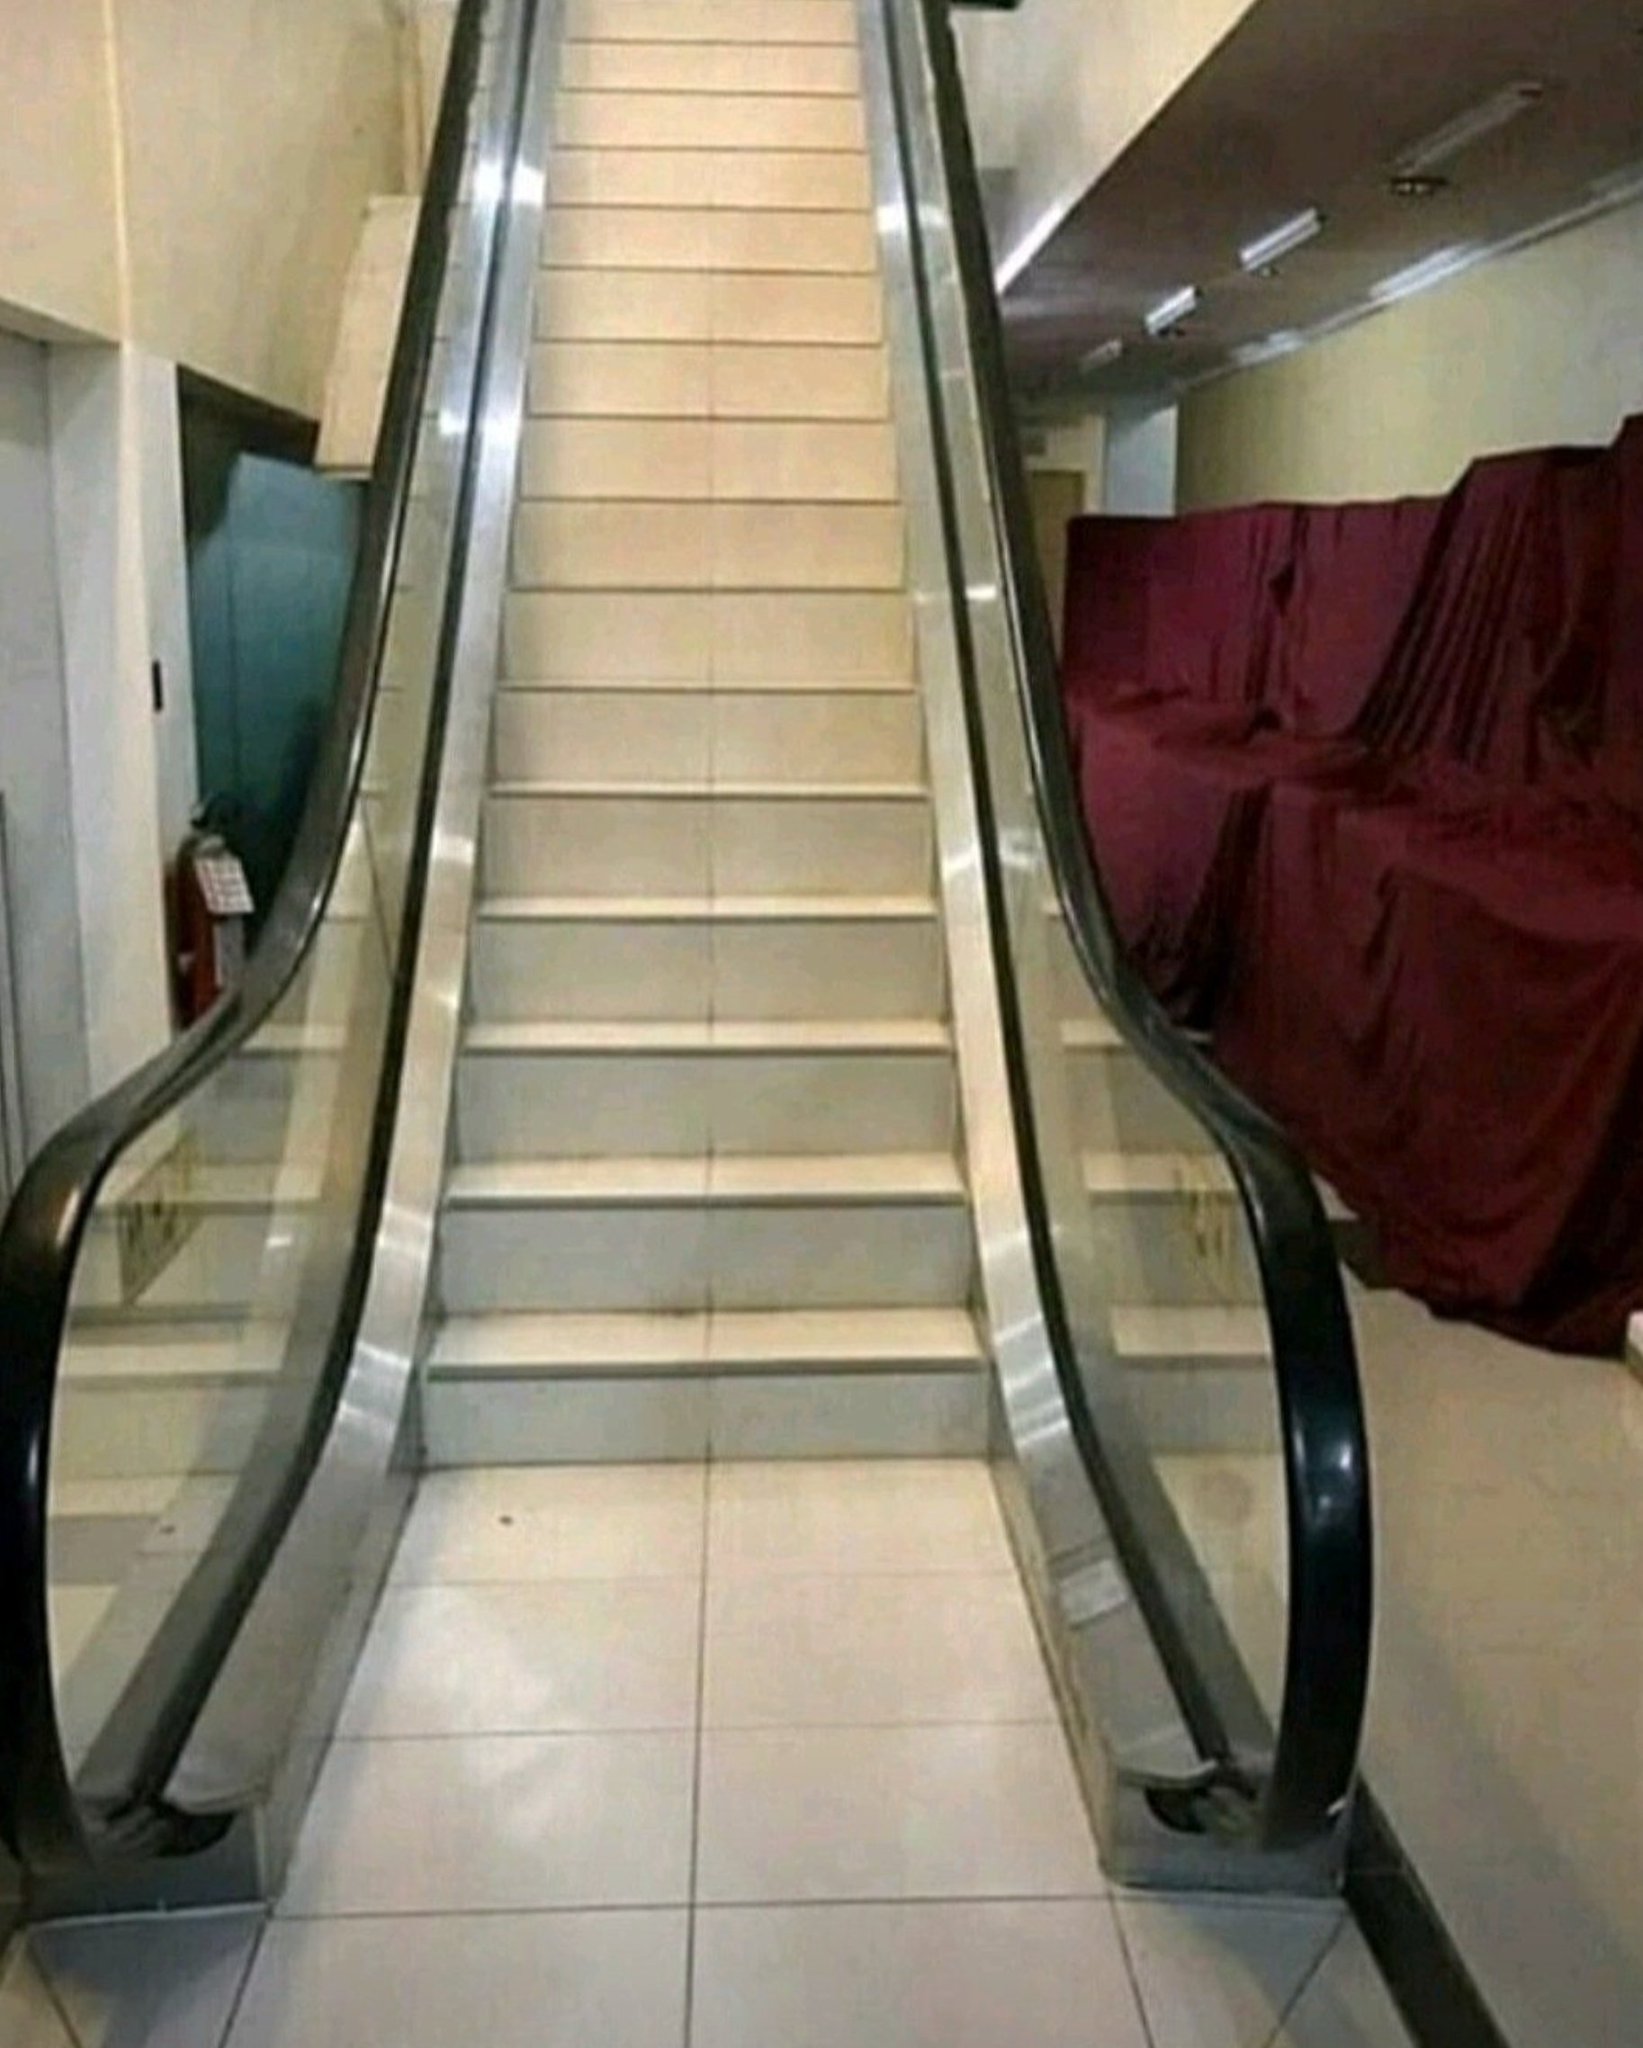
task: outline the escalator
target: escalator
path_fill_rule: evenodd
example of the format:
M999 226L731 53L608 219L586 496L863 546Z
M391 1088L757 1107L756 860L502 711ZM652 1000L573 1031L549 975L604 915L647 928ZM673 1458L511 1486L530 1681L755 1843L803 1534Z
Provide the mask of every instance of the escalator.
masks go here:
M568 45L540 0L462 0L366 517L335 708L292 864L240 988L165 1054L71 1124L34 1162L0 1230L0 1831L38 1912L264 1895L277 1882L431 1431L472 1462L580 1398L544 1355L574 1316L583 1346L612 1337L617 1311L685 1312L663 1280L729 1217L754 1217L737 1340L784 1305L834 1347L864 1317L983 1431L1113 1875L1144 1883L1310 1894L1340 1881L1367 1681L1370 1614L1368 1470L1350 1329L1324 1211L1301 1164L1152 1003L1118 947L1078 822L950 34L939 6L864 0L858 26L884 330L859 350L869 400L849 396L849 346L824 336L784 362L799 395L724 396L711 349L750 356L760 332L692 331L685 283L665 296L681 353L660 369L625 327L611 270L571 315L538 256L567 162ZM583 578L649 655L621 653L557 565L587 528L541 503L542 463L608 459L620 436L540 432L540 419L624 419L630 442L661 434L655 379L694 367L725 418L846 420L863 450L883 360L898 482L848 514L770 491L708 568ZM565 655L520 657L541 622L585 651L553 676L635 701L634 759L693 682L751 701L718 720L717 745L752 744L761 719L804 773L725 770L705 789L596 778L566 787L572 723L522 687ZM879 1062L877 1093L834 1106L826 1147L761 1135L622 1165L610 1120L668 1100L724 1051L813 1098L822 1060ZM665 926L671 1002L690 941L728 961L732 923L749 1012L590 1024L588 987ZM825 1024L776 1015L756 994L808 922L855 948L829 954L858 1011L870 979L946 932L945 957L868 1029L834 990ZM616 338L651 397L552 405L564 344ZM829 610L824 567L768 568L779 534L863 534L849 610ZM569 1023L543 1024L518 993L553 958ZM851 732L910 752L888 778L850 764ZM634 72L590 96L662 119ZM807 1234L779 1304L760 1292L793 1230ZM656 526L641 552L693 546L691 511ZM710 1100L724 1119L747 1114L746 1066ZM692 1377L674 1358L652 1375L683 1414ZM585 476L550 503L637 497ZM580 1153L580 1195L540 1155ZM594 1058L628 1061L614 1086L596 1087ZM609 1361L643 1391L643 1358ZM573 1429L555 1455L598 1455Z

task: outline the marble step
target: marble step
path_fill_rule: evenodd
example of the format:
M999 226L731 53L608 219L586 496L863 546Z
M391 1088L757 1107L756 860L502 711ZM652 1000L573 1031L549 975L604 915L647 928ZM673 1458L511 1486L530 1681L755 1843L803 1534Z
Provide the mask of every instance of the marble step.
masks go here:
M480 1021L591 1020L926 1018L940 1015L945 991L940 929L932 897L908 895L737 897L493 897L482 901L474 930L470 969L473 1012Z
M546 1462L589 1459L977 1454L985 1445L987 1416L986 1363L971 1315L961 1308L698 1313L667 1316L538 1314L452 1318L438 1332L430 1359L427 1416L431 1457L438 1463Z
M682 1310L954 1306L969 1297L972 1251L968 1203L952 1154L932 1153L508 1161L458 1165L450 1174L441 1226L442 1300L448 1314L514 1310Z
M956 1078L949 1031L937 1021L818 1021L733 1023L719 1020L625 1024L603 1022L475 1024L466 1033L457 1084L457 1156L473 1162L542 1154L596 1158L624 1155L912 1153L950 1148L957 1140Z

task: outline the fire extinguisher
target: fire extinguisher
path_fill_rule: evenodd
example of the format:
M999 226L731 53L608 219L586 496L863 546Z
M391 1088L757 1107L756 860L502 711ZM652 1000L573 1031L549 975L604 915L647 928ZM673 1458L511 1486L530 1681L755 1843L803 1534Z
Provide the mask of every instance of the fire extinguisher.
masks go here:
M247 921L255 907L244 868L223 834L209 825L207 808L200 811L176 858L171 875L171 919L176 1002L181 1025L191 1025L239 976L245 960Z

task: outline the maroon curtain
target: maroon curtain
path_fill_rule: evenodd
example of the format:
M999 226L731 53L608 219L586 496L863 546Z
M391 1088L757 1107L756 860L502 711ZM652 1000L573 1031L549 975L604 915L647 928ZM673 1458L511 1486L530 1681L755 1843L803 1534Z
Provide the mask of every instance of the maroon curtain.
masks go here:
M1439 1305L1560 1346L1612 1348L1643 1295L1643 1163L1633 1111L1643 1087L1643 423L1632 422L1611 451L1547 450L1480 461L1445 500L1333 507L1263 507L1165 522L1077 522L1069 574L1066 684L1070 730L1092 843L1124 935L1155 990L1179 1016L1213 1027L1220 1056L1376 1228L1393 1278Z

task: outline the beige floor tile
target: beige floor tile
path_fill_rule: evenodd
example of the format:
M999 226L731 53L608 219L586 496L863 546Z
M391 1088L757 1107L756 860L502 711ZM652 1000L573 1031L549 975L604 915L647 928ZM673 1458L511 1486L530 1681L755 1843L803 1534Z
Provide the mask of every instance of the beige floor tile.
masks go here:
M705 1479L701 1468L593 1466L544 1469L483 1468L424 1477L392 1569L396 1585L549 1579L607 1579L698 1574L702 1565Z
M715 1575L1007 1573L1013 1568L999 1510L985 1466L963 1461L902 1461L826 1462L802 1467L750 1463L714 1468L709 1492L709 1542Z
M688 1894L693 1738L687 1733L465 1737L336 1743L321 1772L295 1853L281 1909L283 1916L515 1911L597 1906L683 1904Z
M698 1918L692 2025L694 2048L989 2048L1147 2048L1147 2040L1105 1901L723 1909L705 1911Z
M960 1897L1002 1898L1092 1896L1104 1889L1088 1821L1059 1726L1033 1725L707 1732L702 1751L697 1892L703 1904Z
M385 1595L360 1658L338 1727L341 1735L362 1738L482 1734L564 1733L691 1728L695 1719L700 1588L696 1578L399 1586Z
M1054 1720L1056 1710L1022 1594L1013 1579L1001 1576L882 1576L875 1578L730 1577L709 1585L704 1721L715 1728Z
M356 1919L275 1924L266 1936L226 2048L445 2048L472 2038L492 2048L633 2048L682 2048L688 1919L683 1911L606 1912Z

